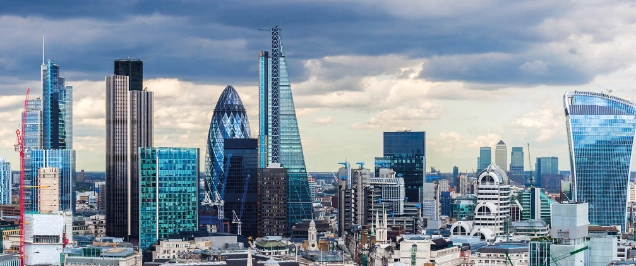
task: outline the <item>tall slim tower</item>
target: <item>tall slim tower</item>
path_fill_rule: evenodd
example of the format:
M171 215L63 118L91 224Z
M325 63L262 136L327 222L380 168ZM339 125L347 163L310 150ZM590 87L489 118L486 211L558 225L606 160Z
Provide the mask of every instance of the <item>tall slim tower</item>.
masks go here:
M636 126L636 105L629 101L602 93L584 92L575 91L564 93L564 104L569 151L574 187L573 197L578 202L585 202L589 204L589 223L602 226L620 225L623 230L627 229L626 224L627 195Z
M259 149L259 168L265 168L271 163L280 163L282 167L288 169L288 231L297 222L303 219L310 219L313 211L306 170L304 157L287 67L280 34L280 28L276 27L270 29L272 34L271 41L271 55L264 51L259 52Z
M60 66L49 60L41 66L42 74L42 102L41 106L42 110L42 133L43 131L42 146L43 149L72 149L72 86L65 86L65 79L59 76Z
M478 166L477 173L481 172L481 171L489 166L492 162L492 156L491 147L480 147L480 155L478 158Z
M130 90L129 76L120 75L106 76L106 224L106 234L110 236L137 239L139 235L139 160L138 153L140 147L151 147L153 143L153 93L145 90Z
M495 164L500 167L503 171L507 172L508 170L507 155L507 147L503 140L500 140L497 144L495 150Z

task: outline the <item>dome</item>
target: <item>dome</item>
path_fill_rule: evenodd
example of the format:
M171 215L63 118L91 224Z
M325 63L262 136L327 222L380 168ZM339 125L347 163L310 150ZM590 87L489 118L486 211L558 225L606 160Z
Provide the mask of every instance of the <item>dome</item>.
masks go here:
M493 163L479 173L478 183L492 183L502 185L507 185L509 184L508 177L505 171L503 171L500 167Z

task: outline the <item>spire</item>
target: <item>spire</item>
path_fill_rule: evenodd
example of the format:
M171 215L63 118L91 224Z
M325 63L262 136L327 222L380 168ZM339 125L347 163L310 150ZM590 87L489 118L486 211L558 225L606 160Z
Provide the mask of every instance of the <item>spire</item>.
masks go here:
M387 214L385 210L384 209L383 207L383 227L384 229L388 229L388 223Z

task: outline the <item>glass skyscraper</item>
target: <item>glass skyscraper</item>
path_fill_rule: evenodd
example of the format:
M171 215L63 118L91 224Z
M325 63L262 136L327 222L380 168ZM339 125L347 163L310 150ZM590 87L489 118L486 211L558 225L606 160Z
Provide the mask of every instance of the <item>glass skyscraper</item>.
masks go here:
M0 158L0 204L5 205L10 205L12 198L12 178L11 167L10 162L6 162L5 158Z
M524 156L523 147L512 147L511 154L510 172L514 175L523 175L524 169Z
M492 162L492 151L491 147L480 147L480 155L478 159L478 164L477 173L479 173L484 169L488 167Z
M243 139L250 138L250 127L247 114L239 95L233 87L228 85L221 94L216 104L210 124L206 149L206 159L204 183L202 193L209 193L209 199L215 202L215 191L222 198L225 190L223 181L224 175L224 145L225 139ZM225 212L203 202L200 212L200 225L221 225ZM201 195L201 200L205 199L205 195Z
M138 152L140 147L151 147L153 143L153 92L145 90L130 90L130 77L121 75L114 75L105 77L106 83L106 200L106 235L114 237L120 237L128 239L137 239L139 235L139 173Z
M636 126L636 107L632 102L610 95L599 93L577 91L564 93L564 103L571 168L574 186L573 196L576 201L589 203L589 223L603 226L620 225L625 231L627 218L626 214L628 198L627 194Z
M287 66L280 35L280 28L275 27L271 29L272 34L271 41L272 49L270 54L264 51L259 52L259 168L265 168L271 163L280 163L282 167L288 170L288 223L287 230L289 231L295 223L312 217L313 210L301 140L295 110Z
M139 246L141 250L146 250L159 239L185 231L196 231L198 224L198 203L197 199L199 178L199 148L145 148L141 147L139 151L139 188L140 206L138 211L140 215L139 230Z
M60 67L49 59L42 67L42 102L41 106L42 110L42 132L43 136L42 141L42 149L72 149L72 86L65 86L65 79L59 76Z
M535 185L542 186L543 182L543 175L559 175L558 164L558 157L537 157L535 167Z
M426 161L425 136L425 132L420 132L403 131L399 132L383 132L383 157L375 157L375 175L379 176L380 168L389 168L393 170L404 179L405 192L408 202L423 202L420 196L425 181Z
M36 149L30 151L31 155L31 178L26 180L26 186L38 186L38 178L37 174L39 169L44 167L57 168L59 175L59 210L64 211L68 210L75 211L75 189L74 191L76 156L74 150L52 150ZM25 190L30 196L30 200L26 202L26 210L35 213L39 209L37 205L38 200L37 196L38 188L29 188Z
M226 163L230 162L228 169L227 182L224 198L225 202L224 209L225 218L232 219L232 213L234 210L241 220L242 224L242 235L258 237L257 223L258 213L257 214L258 196L258 144L257 139L225 139L224 148L224 159ZM232 227L229 233L237 233L236 224L231 224ZM243 195L245 195L245 201L243 201ZM244 210L241 217L241 209Z

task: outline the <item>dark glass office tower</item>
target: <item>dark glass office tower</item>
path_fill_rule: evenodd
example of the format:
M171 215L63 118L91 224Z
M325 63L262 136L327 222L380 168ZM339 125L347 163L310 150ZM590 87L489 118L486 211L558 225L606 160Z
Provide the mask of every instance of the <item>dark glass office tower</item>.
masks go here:
M224 139L224 161L228 168L227 183L225 189L225 201L224 214L229 220L233 220L233 210L242 222L242 235L257 237L257 206L258 200L257 196L258 182L258 144L257 139ZM231 223L230 233L237 233L237 224ZM230 163L227 165L228 159Z
M138 59L117 59L114 63L114 75L129 76L129 90L134 91L139 91L143 90L143 61Z
M558 164L558 157L552 157L537 157L536 159L534 180L536 186L543 187L543 175L559 175Z
M420 196L425 178L426 163L425 140L425 132L419 132L403 131L399 132L384 132L383 157L375 157L375 174L379 177L379 168L392 168L398 175L401 174L405 185L405 192L408 202L421 202Z
M106 223L106 235L114 237L120 237L128 239L137 239L139 235L139 159L138 155L140 147L151 147L153 143L153 93L145 90L129 90L129 76L114 75L106 77Z

